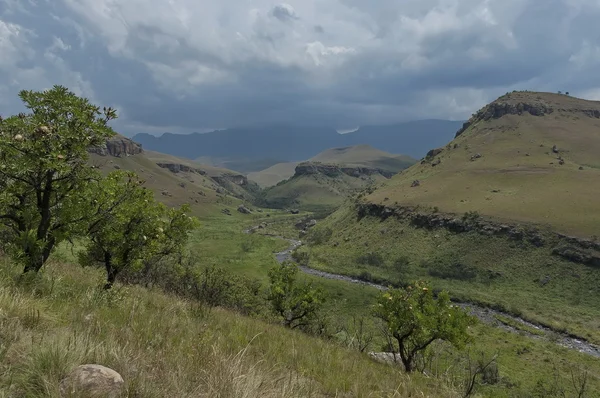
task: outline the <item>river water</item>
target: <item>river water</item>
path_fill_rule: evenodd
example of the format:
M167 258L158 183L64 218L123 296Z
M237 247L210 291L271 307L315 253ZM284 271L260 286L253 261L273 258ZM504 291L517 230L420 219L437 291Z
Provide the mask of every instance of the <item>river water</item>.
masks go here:
M520 318L504 312L470 303L457 303L456 304L464 308L484 323L532 338L555 342L555 344L590 355L594 357L600 358L600 347L592 344L582 339L558 332L546 327L532 323ZM353 278L348 276L326 272L303 266L299 266L300 270L304 273L324 278L337 280L369 286L381 290L387 290L385 286ZM287 240L291 245L285 250L274 254L277 261L281 263L285 261L292 260L292 252L303 244L300 240L287 239L280 236L272 235L267 235ZM506 324L498 320L496 316L500 316L509 319L516 324L520 324L528 328L536 330L536 334ZM246 230L247 234L252 230Z

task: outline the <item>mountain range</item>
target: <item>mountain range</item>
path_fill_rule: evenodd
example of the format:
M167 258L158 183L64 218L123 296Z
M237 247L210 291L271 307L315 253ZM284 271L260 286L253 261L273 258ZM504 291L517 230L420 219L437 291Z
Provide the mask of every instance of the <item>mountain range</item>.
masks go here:
M366 144L391 153L402 154L417 158L423 157L429 149L443 145L449 141L464 122L444 120L430 119L380 126L364 126L351 133L341 134L331 127L273 126L258 128L235 128L205 133L179 134L167 133L157 136L145 133L137 134L131 138L147 149L190 159L202 158L203 163L210 157L213 165L232 167L222 160L226 159L270 159L270 162L254 167L248 164L242 172L258 171L277 163L291 161L301 161L312 157L325 150L336 147L347 147L362 144Z

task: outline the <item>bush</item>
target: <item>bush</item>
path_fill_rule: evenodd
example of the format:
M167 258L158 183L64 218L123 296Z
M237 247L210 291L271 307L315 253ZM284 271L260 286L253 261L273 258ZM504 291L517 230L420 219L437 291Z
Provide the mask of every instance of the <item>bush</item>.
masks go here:
M422 261L421 266L427 269L428 274L433 277L444 279L448 279L464 281L468 281L476 279L478 273L476 268L470 266L459 260L449 259L445 261L440 259L436 259L434 260L426 260Z
M384 266L384 259L382 255L378 253L370 252L365 254L357 256L356 262L360 264L373 266L378 267Z
M316 245L320 245L328 242L330 239L333 233L332 229L327 227L317 227L313 228L309 234L307 239L310 244Z
M304 266L308 266L310 257L308 252L296 250L292 252L292 257L299 265Z

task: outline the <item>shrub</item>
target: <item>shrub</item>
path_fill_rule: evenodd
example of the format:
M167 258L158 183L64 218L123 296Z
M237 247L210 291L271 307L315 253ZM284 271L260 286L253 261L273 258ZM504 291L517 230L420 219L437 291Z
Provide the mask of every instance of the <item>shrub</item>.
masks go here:
M417 355L424 350L432 343L437 340L447 341L457 348L462 348L468 340L467 328L476 322L476 318L469 315L462 309L451 304L448 292L442 292L435 298L429 285L423 282L417 282L414 287L409 286L405 289L392 289L381 293L373 310L374 315L384 321L386 333L390 342L395 341L393 351L398 354L407 372L413 372Z
M357 256L356 262L360 264L373 266L380 267L384 265L384 259L382 255L378 253L370 252L365 254Z

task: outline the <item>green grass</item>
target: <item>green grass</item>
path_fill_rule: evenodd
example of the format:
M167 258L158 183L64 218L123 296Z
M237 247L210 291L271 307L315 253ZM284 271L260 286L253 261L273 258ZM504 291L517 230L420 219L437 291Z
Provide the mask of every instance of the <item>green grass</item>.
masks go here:
M4 260L0 269L0 333L3 357L0 363L0 394L10 391L9 396L55 396L58 383L68 370L81 363L100 363L115 369L124 376L130 396L158 397L167 396L220 396L224 397L253 396L336 396L340 397L419 396L444 397L458 396L465 373L454 361L463 354L438 348L439 356L433 361L440 374L436 377L428 378L415 374L409 377L396 368L373 362L366 355L342 347L336 340L326 341L289 331L275 325L216 308L212 310L153 290L120 286L108 293L101 290L103 276L102 271L70 265L73 259L68 248L62 247L37 281L16 283L15 277L19 271ZM570 387L570 370L586 369L589 373L590 392L600 391L600 364L594 358L559 347L550 342L532 339L480 324L470 330L475 341L469 346L472 353L483 351L489 357L497 352L501 380L497 385L478 387L478 393L487 397L529 397L539 380L546 383L554 377L555 368L560 371L559 384ZM246 227L268 219L292 224L297 216L275 211L267 219L266 212L248 216L237 214L233 216L215 215L203 219L201 229L195 233L191 246L197 251L198 266L220 265L238 274L253 277L265 282L268 269L275 264L272 252L286 247L285 241L258 235L250 236L241 232ZM378 291L369 287L305 275L301 278L320 287L329 294L325 312L334 327L349 322L352 316L368 316ZM369 350L378 352L383 341L372 324L370 330L378 336ZM248 238L252 249L245 252L240 245ZM443 371L451 368L450 375Z
M14 283L16 270L4 262L0 273L0 342L0 396L58 397L58 383L73 367L85 363L100 363L121 373L126 381L126 396L161 397L171 396L218 397L266 397L379 396L456 396L449 389L418 376L408 377L395 368L375 363L364 356L321 340L219 309L209 311L196 304L137 287L118 288L110 292L101 291L102 273L54 262L41 277L27 283Z
M568 331L596 343L600 343L600 271L591 267L572 263L552 255L549 248L537 248L528 244L521 244L501 238L484 236L476 233L453 234L444 230L428 231L424 229L418 229L392 218L382 221L367 216L358 222L353 208L348 207L338 211L316 227L314 231L329 228L333 233L332 237L322 244L301 249L310 251L310 266L329 272L358 276L368 274L375 280L384 280L394 283L403 283L422 278L430 279L436 287L448 290L453 297L496 307L558 330ZM375 253L384 260L380 264L360 263L360 257L366 253ZM543 286L538 280L550 276L550 281Z
M367 198L371 201L382 204L389 197L389 203L397 202L401 205L438 207L441 212L462 214L468 211L475 211L495 219L548 226L559 232L588 237L597 233L600 222L600 186L597 182L600 177L600 120L581 114L579 110L600 110L598 102L545 93L516 93L498 101L502 103L544 103L555 108L555 113L539 117L525 113L521 115L509 115L487 121L475 120L473 125L453 141L434 159L442 162L433 168L431 161L417 164L396 176ZM413 180L420 180L421 186L410 188ZM471 156L478 153L482 157L471 162ZM565 165L559 165L558 155L564 159ZM552 152L553 145L558 147L559 155Z

